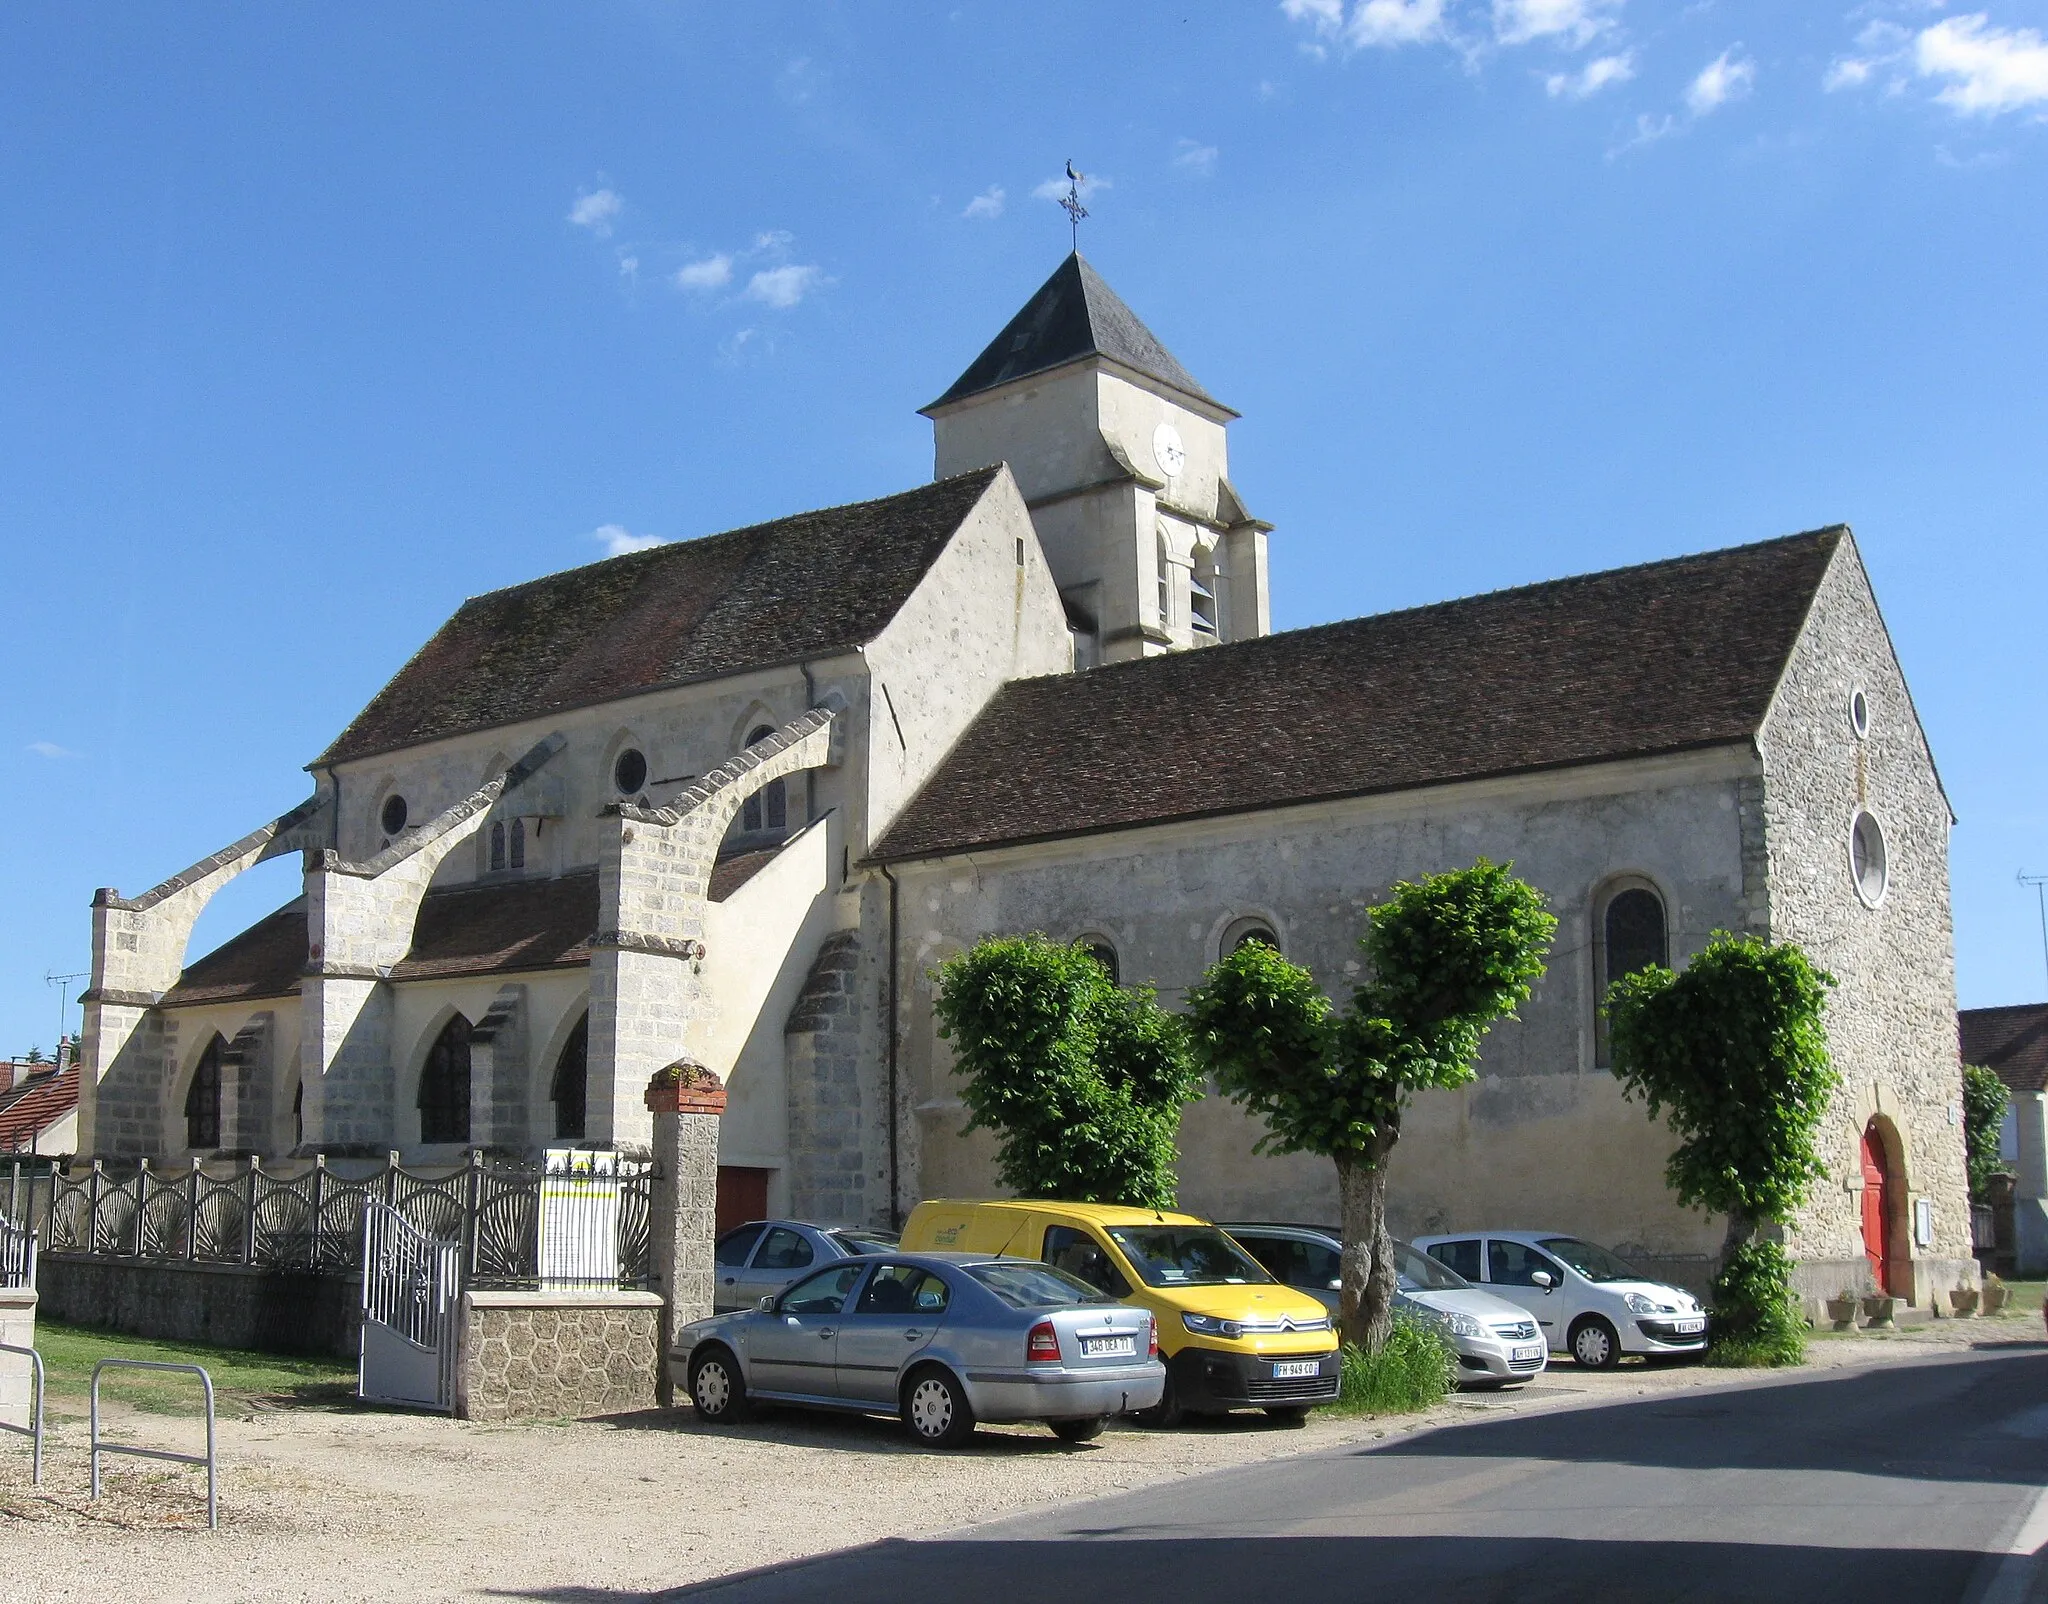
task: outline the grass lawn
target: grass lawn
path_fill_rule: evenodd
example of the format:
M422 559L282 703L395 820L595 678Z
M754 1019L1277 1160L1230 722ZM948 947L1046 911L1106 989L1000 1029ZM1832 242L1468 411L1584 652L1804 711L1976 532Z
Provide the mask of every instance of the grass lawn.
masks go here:
M164 1342L39 1320L35 1339L46 1365L48 1402L52 1415L88 1413L93 1364L107 1357L202 1365L212 1378L220 1411L259 1399L267 1406L335 1406L352 1399L357 1375L353 1366L328 1358L299 1358L198 1344ZM196 1378L186 1375L111 1370L102 1381L101 1396L149 1413L200 1414L202 1393Z

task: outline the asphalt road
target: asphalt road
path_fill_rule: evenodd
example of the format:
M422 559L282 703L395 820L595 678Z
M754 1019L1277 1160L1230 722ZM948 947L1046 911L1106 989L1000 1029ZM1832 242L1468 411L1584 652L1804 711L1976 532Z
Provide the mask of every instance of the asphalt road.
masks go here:
M1355 1449L1252 1466L926 1540L888 1542L662 1595L732 1604L939 1604L1262 1601L1567 1601L1914 1600L1916 1604L2016 1604L2048 1596L2048 1423L2048 1350L2008 1350L1478 1421Z

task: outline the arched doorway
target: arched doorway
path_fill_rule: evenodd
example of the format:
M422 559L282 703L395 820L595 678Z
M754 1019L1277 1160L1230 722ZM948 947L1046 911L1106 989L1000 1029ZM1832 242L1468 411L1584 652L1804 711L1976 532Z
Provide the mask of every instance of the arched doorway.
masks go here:
M1873 1117L1865 1128L1861 1142L1861 1159L1864 1184L1862 1194L1862 1227L1864 1247L1878 1291L1889 1294L1893 1292L1892 1223L1896 1214L1893 1166L1881 1118Z

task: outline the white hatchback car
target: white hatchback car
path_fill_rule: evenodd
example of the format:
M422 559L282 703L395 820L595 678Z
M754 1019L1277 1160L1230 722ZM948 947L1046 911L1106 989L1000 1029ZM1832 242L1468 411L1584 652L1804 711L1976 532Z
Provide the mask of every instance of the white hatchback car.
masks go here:
M1535 1317L1551 1349L1568 1351L1580 1365L1598 1370L1614 1367L1624 1354L1688 1357L1705 1351L1707 1322L1704 1310L1691 1293L1647 1278L1609 1250L1557 1232L1490 1231L1415 1238L1413 1244L1480 1288L1517 1304Z

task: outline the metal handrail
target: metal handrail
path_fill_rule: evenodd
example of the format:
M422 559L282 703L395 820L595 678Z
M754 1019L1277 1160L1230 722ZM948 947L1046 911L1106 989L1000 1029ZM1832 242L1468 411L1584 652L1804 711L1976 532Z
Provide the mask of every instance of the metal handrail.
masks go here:
M100 1495L100 1455L120 1454L204 1467L207 1472L207 1509L209 1529L217 1529L217 1468L215 1446L215 1392L209 1373L199 1365L136 1360L110 1357L97 1360L92 1374L90 1428L90 1496L96 1500ZM200 1377L205 1393L207 1446L204 1456L177 1453L173 1451L107 1443L100 1440L99 1393L101 1373L110 1367L163 1372L191 1373Z
M0 1421L0 1430L32 1437L32 1485L40 1485L43 1453L44 1405L46 1372L43 1358L35 1348L0 1343L0 1353L26 1357L32 1361L34 1380L33 1412L29 1426L18 1426L6 1421Z

